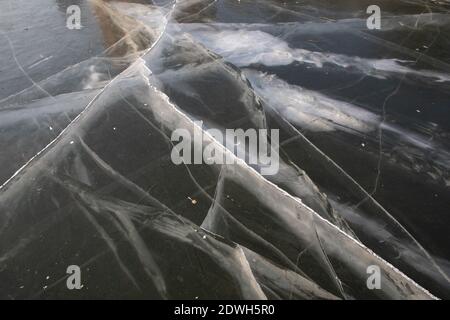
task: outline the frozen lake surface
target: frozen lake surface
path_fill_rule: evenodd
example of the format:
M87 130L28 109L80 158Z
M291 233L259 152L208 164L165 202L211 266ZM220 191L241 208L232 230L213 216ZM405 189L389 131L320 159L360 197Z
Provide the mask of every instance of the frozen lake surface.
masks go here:
M2 0L0 10L0 299L138 298L149 299L450 299L450 3L446 1L377 1L381 9L381 29L368 30L366 9L373 1L177 0L144 1L68 0ZM275 175L263 175L264 164L254 164L224 146L224 142L206 134L207 129L279 130L279 143L271 142L279 157L279 169ZM208 143L236 162L232 164L174 164L172 133L177 130L205 135ZM81 29L67 29L67 9L71 4L80 7ZM80 267L82 289L69 291L67 267ZM367 286L374 265L380 272L380 289ZM205 145L192 144L192 151L204 152Z

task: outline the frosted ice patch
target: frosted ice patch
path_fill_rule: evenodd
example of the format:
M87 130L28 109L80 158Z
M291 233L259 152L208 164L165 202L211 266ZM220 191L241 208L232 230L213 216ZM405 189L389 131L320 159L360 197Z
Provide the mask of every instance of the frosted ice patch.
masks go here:
M382 79L392 75L411 75L417 77L428 78L433 79L438 82L445 82L450 81L450 75L435 71L429 70L416 70L403 65L412 62L395 59L370 59L359 57L355 57L332 53L311 51L305 49L293 48L285 41L270 34L259 30L231 29L217 31L211 27L209 30L205 28L198 30L187 28L192 35L201 43L209 49L222 56L228 61L239 67L249 66L253 64L262 64L268 66L273 66L288 65L294 62L302 63L312 65L318 68L323 68L325 64L331 65L346 69L352 72L356 72Z
M289 84L273 75L268 75L250 70L243 71L254 87L257 93L273 107L277 109L283 116L302 128L313 131L331 131L338 130L364 132L375 130L379 121L379 116L373 113L346 102L333 99L317 92L305 89L301 87Z

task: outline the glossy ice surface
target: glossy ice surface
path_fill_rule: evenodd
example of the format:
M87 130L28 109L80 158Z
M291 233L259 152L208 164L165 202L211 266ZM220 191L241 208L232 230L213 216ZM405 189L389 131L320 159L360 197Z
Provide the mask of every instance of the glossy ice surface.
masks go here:
M450 3L446 1L376 1L381 10L381 30L368 30L366 9L375 1L177 0L144 1L66 0L2 0L0 10L0 299L40 298L239 299L419 299L450 298ZM240 161L230 165L174 164L171 158L173 130L184 129L191 133L209 129L280 129L278 174L262 176L259 166ZM72 4L80 7L82 29L68 30L66 9ZM68 290L68 266L80 266L82 289ZM369 266L379 266L382 287L370 290L367 284ZM220 144L209 135L208 143ZM203 121L202 129L194 121ZM228 149L222 151L235 158Z

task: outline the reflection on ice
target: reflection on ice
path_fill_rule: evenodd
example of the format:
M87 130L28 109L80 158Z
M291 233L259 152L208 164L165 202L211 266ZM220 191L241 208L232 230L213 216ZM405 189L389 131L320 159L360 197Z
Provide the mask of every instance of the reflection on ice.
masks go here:
M339 91L335 94L313 88L319 74L338 69L345 83L356 74L363 77L357 83L381 84L407 80L416 89L445 91L450 75L435 64L418 67L403 62L409 59L389 52L389 58L368 57L357 51L353 54L308 47L300 39L306 35L329 44L325 35L358 28L359 18L339 19L337 23L315 21L300 27L304 21L291 21L301 10L289 3L288 23L270 23L274 12L287 14L277 1L242 1L243 10L225 1L156 1L150 5L142 1L115 2L95 0L91 1L105 44L105 52L59 71L32 86L0 100L0 244L0 298L34 298L341 299L375 298L388 299L429 299L450 297L449 262L445 232L440 232L449 218L443 214L449 207L446 197L450 158L443 125L408 126L407 116L398 113L390 115L369 99L366 104L348 99ZM261 174L261 164L246 162L246 150L231 150L207 129L223 132L227 129L277 129L280 133L278 174L268 176ZM200 144L190 141L193 151L202 152L208 146L235 160L233 164L173 163L170 156L174 146L170 135L179 128L191 134L201 132L207 138ZM390 18L386 32L403 32L396 19L410 27L413 20L420 33L430 25L418 16L398 14ZM439 196L422 215L412 215L415 200L405 201L405 195L431 193ZM83 291L68 291L65 285L67 265L79 265L83 272ZM369 266L381 268L381 289L372 291L366 284ZM448 14L442 12L429 24L449 28ZM383 175L387 170L396 184L384 191ZM308 72L312 72L309 88L298 82ZM254 17L247 6L262 9ZM352 156L352 163L340 161ZM410 185L407 191L395 187Z

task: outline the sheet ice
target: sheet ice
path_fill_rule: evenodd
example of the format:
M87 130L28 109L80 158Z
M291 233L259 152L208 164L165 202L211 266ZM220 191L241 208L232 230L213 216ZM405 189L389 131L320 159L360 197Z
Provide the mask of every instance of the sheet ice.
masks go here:
M330 12L319 2L300 4L275 1L153 1L110 1L94 0L90 2L104 46L101 52L63 68L55 67L55 73L0 99L0 297L9 299L38 298L269 299L433 299L450 297L449 260L446 229L450 156L445 125L427 120L413 121L400 112L387 114L387 107L402 85L445 99L450 75L443 61L430 54L419 67L414 64L415 50L409 50L405 42L402 55L394 45L376 47L388 56L383 58L356 50L352 53L332 44L335 36L351 34L363 44L369 45L361 34L363 17L349 18L346 6L328 21L314 19ZM261 166L250 164L207 133L205 129L239 129L279 129L281 139L279 147L280 171L272 176L261 175ZM170 155L174 144L170 137L175 129L204 133L206 140L197 149L213 144L222 153L235 159L235 164L173 164ZM380 35L367 34L371 44L385 42L390 31L403 38L414 27L420 35L430 32L427 28L450 28L446 7L437 5L435 18L415 12L423 7L418 3L412 13L399 6ZM349 98L346 89L360 85L380 86L381 105L378 99ZM68 265L80 265L83 276L83 290L66 290ZM373 291L367 286L368 266L380 267L382 287ZM30 70L37 68L53 60L34 59ZM326 80L333 81L334 91L317 88ZM310 45L303 37L315 39L321 43ZM421 216L416 211L428 208Z

